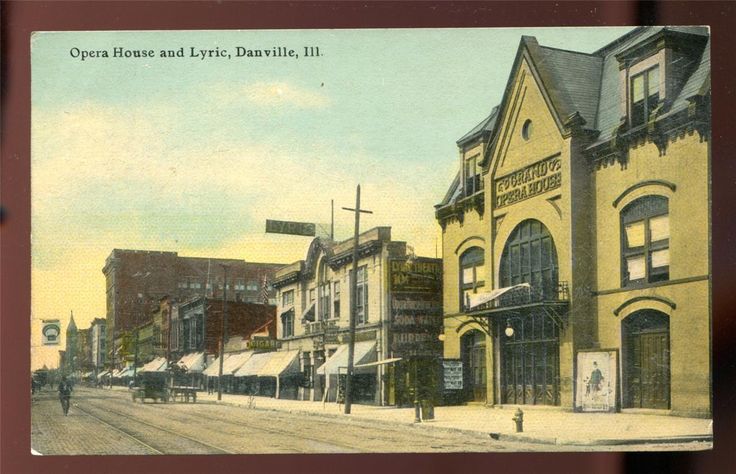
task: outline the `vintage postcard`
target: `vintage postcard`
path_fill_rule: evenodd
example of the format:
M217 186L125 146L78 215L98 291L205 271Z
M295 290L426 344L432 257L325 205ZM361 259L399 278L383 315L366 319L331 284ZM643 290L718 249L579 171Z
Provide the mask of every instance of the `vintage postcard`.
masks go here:
M31 213L32 233L31 450L40 455L373 453L418 452L695 450L712 449L710 114L710 29L702 26L607 28L527 28L36 32L31 36L32 88Z

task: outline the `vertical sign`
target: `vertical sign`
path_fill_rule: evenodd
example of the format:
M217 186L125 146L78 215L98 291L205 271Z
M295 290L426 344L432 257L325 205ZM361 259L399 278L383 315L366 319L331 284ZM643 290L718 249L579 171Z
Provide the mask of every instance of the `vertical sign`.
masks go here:
M42 320L42 345L59 345L60 334L61 332L60 322L57 318L53 320Z
M441 343L438 338L443 326L442 307L442 264L440 259L420 258L410 259L389 259L389 276L391 295L391 349L396 357L439 357L441 353Z

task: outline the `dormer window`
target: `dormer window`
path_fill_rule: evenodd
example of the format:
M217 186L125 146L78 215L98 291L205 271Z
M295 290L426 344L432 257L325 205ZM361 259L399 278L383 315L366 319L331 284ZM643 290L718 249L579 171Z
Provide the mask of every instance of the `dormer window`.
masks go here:
M464 163L464 194L466 197L476 193L482 189L480 155L475 155L466 159Z
M635 126L644 125L652 112L658 105L660 98L660 89L659 66L655 66L631 77L630 98L631 96L630 113L631 126Z

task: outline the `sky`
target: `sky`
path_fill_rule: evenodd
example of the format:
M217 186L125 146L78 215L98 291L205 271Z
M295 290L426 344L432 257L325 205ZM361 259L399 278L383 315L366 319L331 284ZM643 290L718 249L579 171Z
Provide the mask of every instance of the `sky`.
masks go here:
M459 167L456 140L487 116L500 101L522 35L535 36L541 45L586 52L599 49L632 28L534 29L279 30L148 32L40 32L32 37L31 228L32 232L31 368L58 366L58 346L41 346L41 319L60 319L64 333L72 312L80 330L106 313L104 261L114 248L175 251L184 256L237 258L249 261L288 263L304 258L311 238L265 233L265 219L317 222L329 228L331 199L335 204L335 238L341 240L351 237L354 216L340 207L355 205L355 185L361 184L361 206L374 212L361 215L361 229L389 225L394 239L407 241L419 255L433 257L441 246L441 235L432 207L442 199ZM238 49L293 49L296 57L237 57ZM114 57L115 47L125 51L153 51L153 57ZM305 47L319 47L320 57L305 57ZM160 57L161 50L179 52L185 57ZM190 49L216 51L204 58Z

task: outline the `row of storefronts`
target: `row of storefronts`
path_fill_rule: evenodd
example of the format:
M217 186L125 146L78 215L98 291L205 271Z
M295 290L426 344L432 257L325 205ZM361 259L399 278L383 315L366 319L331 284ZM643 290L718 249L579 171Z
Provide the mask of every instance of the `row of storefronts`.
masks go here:
M422 397L436 397L441 391L435 376L441 360L442 309L441 304L441 260L413 256L404 242L391 240L391 227L376 227L359 235L356 283L356 324L354 362L354 402L382 405L404 405L413 403L415 390L419 387L429 392ZM273 285L277 290L277 336L282 350L298 351L302 382L295 394L297 399L335 401L340 399L348 364L349 321L353 239L337 242L322 238L314 238L305 258L277 271Z
M707 28L687 27L640 27L592 54L542 47L533 37L522 37L501 103L459 141L459 172L434 213L442 232L442 259L416 257L405 242L392 240L390 227L377 227L361 233L357 242L314 238L304 259L279 268L271 281L277 304L254 325L255 312L242 303L244 345L227 349L222 363L216 358L222 309L217 300L203 297L174 306L161 303L159 334L170 334L169 360L180 358L191 384L205 389L215 379L228 392L327 402L341 401L348 362L350 307L355 302L354 402L403 406L424 398L439 403L477 402L492 405L549 405L571 410L613 412L625 409L648 409L659 413L711 417L710 162L710 40ZM141 371L166 371L166 359L155 359ZM358 251L357 271L352 271L354 245Z

